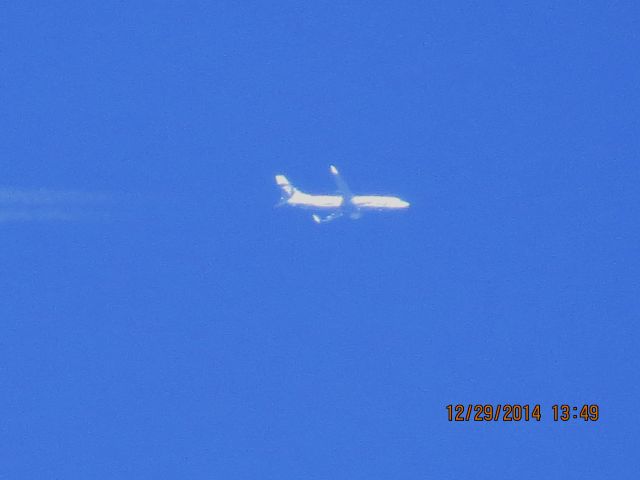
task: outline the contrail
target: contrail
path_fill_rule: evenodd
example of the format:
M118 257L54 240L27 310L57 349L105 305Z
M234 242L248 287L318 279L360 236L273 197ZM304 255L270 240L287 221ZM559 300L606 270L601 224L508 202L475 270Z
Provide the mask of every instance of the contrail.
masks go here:
M24 189L12 187L0 187L0 223L17 222L43 222L70 221L82 218L94 218L102 215L99 209L111 200L111 196L103 193L96 193L71 190L31 189Z

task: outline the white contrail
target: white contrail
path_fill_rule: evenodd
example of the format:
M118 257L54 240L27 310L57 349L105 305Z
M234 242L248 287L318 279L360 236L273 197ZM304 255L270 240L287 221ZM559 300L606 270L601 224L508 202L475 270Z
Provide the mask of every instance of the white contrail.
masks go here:
M39 189L29 190L14 188L6 188L0 188L0 205L40 205L63 204L74 204L99 202L107 200L109 197L104 194L92 193L70 190L66 191L60 190Z
M73 190L23 189L12 187L0 187L0 223L15 222L36 222L59 221L69 221L88 216L94 218L98 213L95 209L102 206L109 200L111 196L101 193L82 192Z
M50 210L44 209L36 211L18 210L0 210L0 223L11 222L47 221L67 221L72 220L75 218L73 214L58 210Z

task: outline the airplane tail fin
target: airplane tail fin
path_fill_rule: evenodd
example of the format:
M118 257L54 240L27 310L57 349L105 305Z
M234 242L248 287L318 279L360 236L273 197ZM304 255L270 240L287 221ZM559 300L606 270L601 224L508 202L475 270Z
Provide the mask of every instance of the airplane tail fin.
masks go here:
M297 190L289 181L284 175L276 175L275 178L277 184L280 188L283 194L283 198L289 199Z

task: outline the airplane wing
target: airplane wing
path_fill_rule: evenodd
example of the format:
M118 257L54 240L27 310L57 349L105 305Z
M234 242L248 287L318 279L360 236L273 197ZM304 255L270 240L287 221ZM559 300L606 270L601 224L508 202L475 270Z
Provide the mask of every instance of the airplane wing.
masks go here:
M312 217L315 222L319 224L322 223L326 223L336 219L342 216L342 212L335 212L323 218L316 214L313 214Z
M353 197L353 194L347 184L341 176L338 170L335 166L331 165L330 167L330 171L332 174L336 183L339 192L345 199L349 199Z

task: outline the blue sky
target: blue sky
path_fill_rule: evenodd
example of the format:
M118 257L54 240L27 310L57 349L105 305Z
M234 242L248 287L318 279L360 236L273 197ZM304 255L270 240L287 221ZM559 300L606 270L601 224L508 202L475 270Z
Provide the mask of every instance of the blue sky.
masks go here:
M0 217L0 329L0 475L7 478L604 478L635 478L639 469L637 451L639 265L639 8L635 2L233 2L26 2L4 6L0 18L1 100L0 127L1 188L28 192L57 191L56 207L73 218L37 213ZM272 175L282 172L307 191L332 191L328 165L337 164L355 191L395 193L412 202L409 211L317 226L306 212L273 208L279 197ZM451 403L540 403L544 419L539 423L448 423L445 406ZM551 404L600 404L599 422L553 422ZM71 200L63 193L84 192L85 201ZM4 201L0 213L16 209Z

